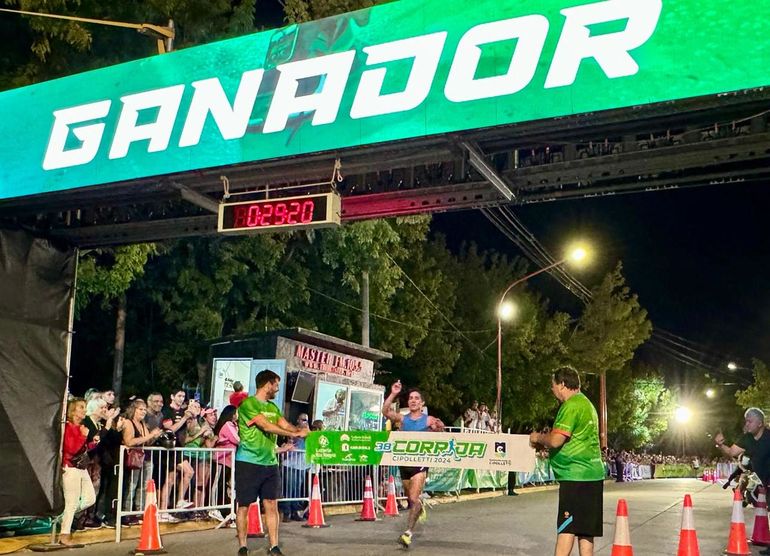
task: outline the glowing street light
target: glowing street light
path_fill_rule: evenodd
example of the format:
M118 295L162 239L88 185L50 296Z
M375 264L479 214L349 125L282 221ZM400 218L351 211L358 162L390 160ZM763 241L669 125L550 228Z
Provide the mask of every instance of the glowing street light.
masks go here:
M692 417L692 412L689 408L682 406L677 407L674 413L674 417L676 421L681 424L685 424L689 422Z
M710 388L708 388L705 392L706 397L710 399L714 398L716 394L716 392L714 389Z
M497 383L496 402L495 406L499 423L502 419L501 395L502 389L502 320L507 321L515 317L517 310L516 306L512 303L505 301L505 297L511 289L520 284L535 276L553 269L566 263L569 263L576 266L585 264L590 255L590 251L585 245L579 244L573 244L567 251L564 257L560 260L516 280L506 288L501 296L497 306L497 321L498 326L497 343L498 350L497 351Z
M516 316L517 312L517 307L514 303L506 301L506 302L500 304L498 308L498 316L500 320L508 321L512 319Z
M574 245L569 251L565 259L574 264L580 264L588 258L589 254L587 248L581 245Z
M727 367L729 370L734 371L738 369L738 365L735 362L731 361L729 363L728 361Z

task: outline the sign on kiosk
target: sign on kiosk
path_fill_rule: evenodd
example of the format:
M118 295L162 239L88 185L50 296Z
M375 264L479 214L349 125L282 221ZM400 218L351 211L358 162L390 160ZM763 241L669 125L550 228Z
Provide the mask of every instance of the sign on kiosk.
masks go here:
M542 0L534 3L515 0L401 0L338 16L200 46L0 93L0 121L4 122L0 155L0 200L140 178L346 148L721 93L770 85L770 50L767 45L767 17L761 15L763 2L736 0L604 0Z
M276 358L287 360L287 368L291 370L307 370L343 376L364 383L374 383L374 365L373 361L349 355L290 339L279 337L277 341Z

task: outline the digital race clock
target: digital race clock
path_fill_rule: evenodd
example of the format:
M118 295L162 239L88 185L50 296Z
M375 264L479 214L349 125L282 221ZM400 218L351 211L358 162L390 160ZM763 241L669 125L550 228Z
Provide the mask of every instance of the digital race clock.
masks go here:
M310 228L335 226L340 224L341 201L338 193L330 192L328 193L266 200L225 203L219 205L218 231L226 233L233 232L256 232L277 229Z

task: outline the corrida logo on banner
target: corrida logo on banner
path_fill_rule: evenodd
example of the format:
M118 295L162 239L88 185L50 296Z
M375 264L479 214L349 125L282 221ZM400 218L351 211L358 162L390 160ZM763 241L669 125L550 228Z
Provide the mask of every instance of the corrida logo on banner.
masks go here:
M411 439L395 440L391 442L376 442L374 451L389 454L393 462L402 464L417 463L427 465L441 463L458 462L466 458L483 458L487 450L487 443L474 441L457 441L454 437L447 440L425 440Z
M743 1L710 0L708 12L696 0L601 0L544 0L536 4L507 0L402 0L348 14L261 33L119 65L0 94L0 119L5 126L0 153L0 199L89 185L396 140L715 93L770 84L770 49L760 48L766 41L765 24L756 15L756 4ZM724 33L732 25L741 33Z
M394 465L505 471L531 471L535 465L535 454L529 443L529 435L456 433L365 431L321 431L310 433L306 439L306 458L309 463L328 465Z

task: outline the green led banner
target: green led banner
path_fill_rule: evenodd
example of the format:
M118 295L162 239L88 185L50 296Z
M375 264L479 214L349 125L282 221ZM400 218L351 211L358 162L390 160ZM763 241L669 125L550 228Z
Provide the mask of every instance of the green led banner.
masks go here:
M726 0L612 0L597 2L554 0L523 2L519 0L403 0L352 13L233 39L80 74L0 94L0 199L29 195L157 175L302 154L684 98L770 85L770 26L766 1Z
M324 465L396 465L420 467L473 469L495 471L519 471L531 473L536 467L535 451L530 445L528 435L460 433L365 431L329 431L312 432L306 437L306 462Z

